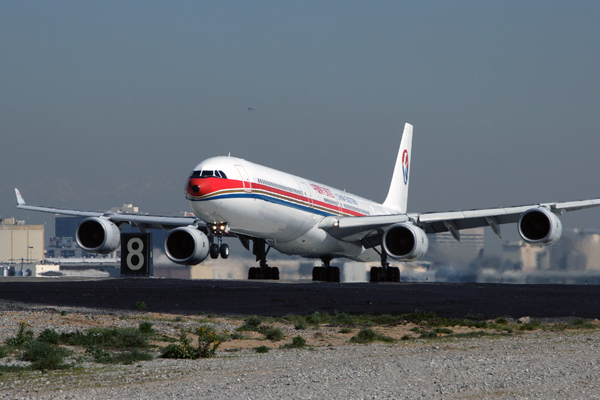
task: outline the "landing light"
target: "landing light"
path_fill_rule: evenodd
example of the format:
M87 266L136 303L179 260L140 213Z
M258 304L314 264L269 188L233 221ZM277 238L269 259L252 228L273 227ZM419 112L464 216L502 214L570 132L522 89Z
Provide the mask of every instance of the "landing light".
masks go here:
M333 224L334 227L338 227L339 225L339 221L335 221Z

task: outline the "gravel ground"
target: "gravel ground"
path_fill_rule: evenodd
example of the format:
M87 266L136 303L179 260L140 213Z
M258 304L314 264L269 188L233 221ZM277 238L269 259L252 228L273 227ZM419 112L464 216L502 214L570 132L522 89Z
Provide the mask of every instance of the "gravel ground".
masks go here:
M41 372L6 373L0 377L0 399L129 399L196 398L227 399L286 398L311 399L412 399L416 398L505 399L547 398L589 399L600 398L600 330L560 332L535 331L511 336L456 339L421 340L391 344L356 345L340 341L332 346L315 344L312 349L292 350L274 349L266 354L257 354L251 349L218 352L218 357L193 361L157 359L132 365L104 365L81 361L78 368L59 371ZM37 333L49 326L58 331L93 326L137 326L136 313L124 314L91 309L67 309L68 324L57 309L40 306L0 303L0 340L15 335L17 320L27 320ZM178 333L173 322L158 322L154 327L162 332ZM225 321L218 324L219 329L230 329L235 326ZM2 359L3 364L17 364L23 361Z

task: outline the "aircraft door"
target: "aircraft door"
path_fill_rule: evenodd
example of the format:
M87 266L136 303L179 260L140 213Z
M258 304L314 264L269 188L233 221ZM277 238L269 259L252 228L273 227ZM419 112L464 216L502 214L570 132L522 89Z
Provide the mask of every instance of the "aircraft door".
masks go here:
M251 181L249 175L245 169L242 165L238 165L236 164L235 166L240 174L244 189L245 192L251 193L252 191L252 186Z
M313 200L310 188L307 183L303 182L301 182L300 181L302 190L305 192L307 199L308 202L310 206L310 208L313 208L314 206L314 200Z

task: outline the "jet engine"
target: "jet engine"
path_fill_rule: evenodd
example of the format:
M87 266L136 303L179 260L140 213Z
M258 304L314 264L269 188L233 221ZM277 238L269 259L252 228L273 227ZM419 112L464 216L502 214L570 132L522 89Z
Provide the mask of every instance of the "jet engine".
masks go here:
M560 239L562 232L562 225L560 219L552 212L544 208L532 208L522 214L518 223L518 228L520 236L527 242L531 244L538 244L548 246L553 244Z
M391 226L387 229L383 236L383 245L386 252L389 256L395 259L400 260L414 261L419 259L424 256L428 249L429 242L427 236L424 231L415 225L404 223L399 223Z
M117 249L120 243L120 230L116 225L106 218L90 217L81 222L76 231L76 241L83 250L93 253L106 254L110 253Z
M164 245L166 254L170 260L178 264L193 265L201 263L208 256L210 247L208 238L203 232L192 226L182 227L173 229L168 235Z

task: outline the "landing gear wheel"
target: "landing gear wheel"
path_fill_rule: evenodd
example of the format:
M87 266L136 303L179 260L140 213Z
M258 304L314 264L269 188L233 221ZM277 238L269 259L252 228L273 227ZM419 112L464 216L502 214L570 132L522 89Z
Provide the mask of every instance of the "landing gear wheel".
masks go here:
M251 267L248 272L248 278L249 280L253 280L257 279L257 272L259 269L260 268L252 267Z
M222 259L227 259L229 255L229 246L226 244L221 244L219 251L220 255Z
M314 267L312 272L313 278L312 280L315 281L323 281L324 279L324 275L323 273L325 268L323 267Z
M336 282L340 282L340 271L339 267L313 267L312 278L313 281Z
M335 282L338 283L340 282L340 271L339 267L334 267L332 268L333 270L332 278L331 282Z
M400 271L398 267L388 267L387 276L387 278L386 276L388 282L392 282L399 283L400 281Z
M277 280L279 280L279 269L276 267L269 267L267 268L268 272L268 276L269 275L266 279Z
M219 248L218 244L214 243L210 245L210 250L209 248L211 258L214 259L218 258L219 252Z
M340 282L340 272L339 267L328 267L330 268L326 268L325 275L326 273L325 280L328 282Z
M372 267L370 271L370 282L373 283L379 282L381 281L385 281L385 277L384 276L382 277L383 268L381 267ZM384 278L383 280L380 278Z

